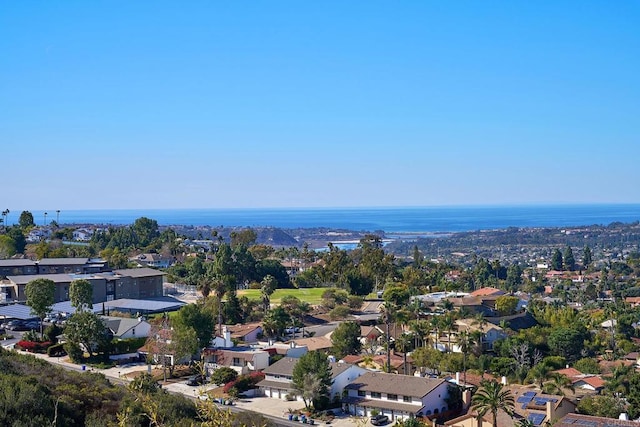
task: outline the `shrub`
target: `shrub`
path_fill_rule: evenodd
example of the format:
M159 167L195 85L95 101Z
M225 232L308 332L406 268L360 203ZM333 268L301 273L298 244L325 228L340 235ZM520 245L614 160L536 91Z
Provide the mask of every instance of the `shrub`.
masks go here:
M145 344L147 338L143 337L139 337L135 338L131 338L115 340L111 341L111 345L110 354L119 354L134 353Z
M343 319L349 316L350 312L350 310L348 306L342 305L338 305L329 312L329 316L331 320L338 320Z
M47 355L50 357L58 357L63 356L67 354L64 348L64 344L57 344L50 346L47 350Z
M43 353L47 351L47 348L52 344L49 342L38 342L34 341L20 340L16 345L18 348L28 352L37 353Z
M252 372L252 373L239 376L233 381L229 382L223 387L223 391L228 394L231 394L231 390L234 388L236 389L235 393L238 394L256 387L257 383L263 380L265 376L265 374L261 372Z
M226 384L230 382L235 380L238 376L236 371L228 367L221 367L221 368L214 370L211 375L211 382L215 384Z
M67 353L72 361L76 363L82 361L84 353L78 344L70 342L68 342L64 344L64 349Z

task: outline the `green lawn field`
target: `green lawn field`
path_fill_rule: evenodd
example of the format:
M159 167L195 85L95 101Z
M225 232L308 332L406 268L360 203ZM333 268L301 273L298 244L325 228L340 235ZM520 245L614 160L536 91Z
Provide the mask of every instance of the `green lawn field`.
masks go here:
M330 288L303 288L301 289L277 289L271 296L270 300L272 304L279 304L282 298L286 296L291 295L296 297L303 301L313 305L319 305L322 301L321 297L325 290ZM261 300L261 293L259 289L250 289L246 290L238 290L238 296L246 296L250 299Z

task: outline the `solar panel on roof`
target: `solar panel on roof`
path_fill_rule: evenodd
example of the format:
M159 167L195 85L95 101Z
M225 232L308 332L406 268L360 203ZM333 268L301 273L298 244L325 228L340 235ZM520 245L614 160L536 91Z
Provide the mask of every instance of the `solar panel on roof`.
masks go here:
M527 396L531 397L536 396L536 392L529 391L524 393L523 392L523 396Z
M537 425L541 425L544 420L544 419L546 416L545 414L541 414L533 413L535 414L530 414L528 417L528 419L532 424Z
M517 401L515 402L520 403L526 403L530 402L533 398L534 397L528 396L523 396L525 395L518 397Z

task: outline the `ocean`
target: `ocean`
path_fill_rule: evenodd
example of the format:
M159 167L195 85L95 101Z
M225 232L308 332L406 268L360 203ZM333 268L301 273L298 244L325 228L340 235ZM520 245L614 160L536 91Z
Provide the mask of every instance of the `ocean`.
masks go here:
M388 233L431 233L497 229L512 227L562 227L588 225L607 225L613 222L631 223L640 220L640 204L585 204L579 205L460 206L452 207L310 208L202 209L135 209L113 210L90 210L48 211L46 218L43 211L32 211L37 226L56 219L58 214L60 224L78 224L82 223L119 225L132 223L138 218L144 216L155 220L161 225L226 226L296 228L311 228L322 227L360 231L373 231L382 230ZM16 222L19 214L12 211L8 219L9 224Z

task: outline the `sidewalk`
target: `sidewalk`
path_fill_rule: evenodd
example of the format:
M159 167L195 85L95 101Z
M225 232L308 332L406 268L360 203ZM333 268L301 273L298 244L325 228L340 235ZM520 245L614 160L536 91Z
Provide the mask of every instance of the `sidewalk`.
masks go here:
M108 378L118 379L124 381L129 381L133 378L129 374L148 370L148 365L143 363L135 364L130 364L104 369L93 368L85 365L78 365L70 362L67 357L49 357L48 355L15 350L19 353L33 356L44 360L54 365L62 366L77 371L96 372L104 374ZM234 406L277 418L286 419L290 409L295 410L304 408L304 403L299 401L286 401L278 399L265 397L254 397L250 398L242 398L234 402ZM163 388L170 392L182 394L187 397L197 398L212 389L217 388L217 385L209 385L193 387L187 385L185 380L177 380L163 384ZM368 419L359 419L340 412L329 425L337 427L356 427L370 425ZM328 425L319 421L315 425L322 426Z

